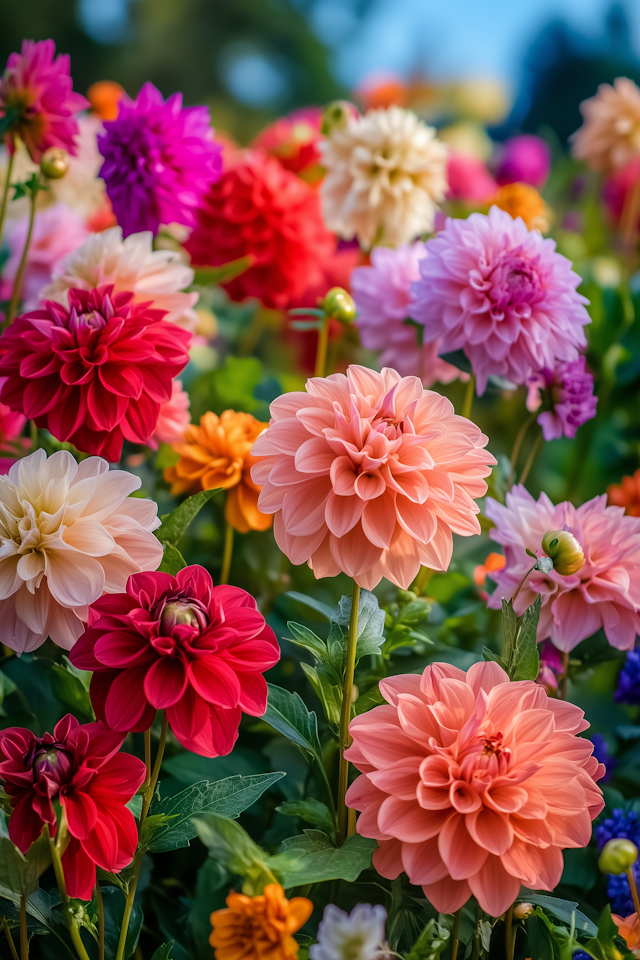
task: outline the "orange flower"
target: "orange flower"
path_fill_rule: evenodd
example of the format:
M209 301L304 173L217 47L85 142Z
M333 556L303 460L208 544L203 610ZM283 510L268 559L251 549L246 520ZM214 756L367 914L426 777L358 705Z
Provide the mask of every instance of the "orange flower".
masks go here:
M616 914L612 914L611 918L618 928L619 933L625 941L629 949L636 957L640 957L640 922L635 912L624 918Z
M225 513L226 521L238 532L245 533L252 529L263 531L271 527L272 517L261 513L257 506L258 496L262 488L253 482L250 475L250 468L257 460L249 454L254 442L267 425L257 420L250 414L226 410L219 417L210 411L201 416L200 425L192 424L185 429L185 443L173 444L173 450L181 456L177 464L165 470L164 478L172 484L171 493L177 495L222 487L228 490Z
M619 484L612 484L607 488L608 504L612 505L624 507L627 515L638 517L640 514L640 468L631 476L624 476Z
M473 576L475 584L479 587L483 587L485 583L487 575L502 569L505 565L505 557L501 554L492 551L487 557L484 564L479 565L475 567Z
M118 82L104 80L96 82L90 86L87 92L87 96L95 112L102 120L109 121L117 119L119 109L119 102L125 92Z
M549 227L546 215L546 209L544 201L536 189L531 185L520 182L504 184L498 191L493 201L498 207L506 211L514 218L521 217L525 223L528 229L537 229L544 233Z
M215 911L210 917L213 930L208 940L215 951L216 960L295 960L299 947L292 935L303 926L312 913L313 905L309 899L299 896L288 901L280 884L272 883L265 886L263 895L251 897L231 891L226 900L227 908Z

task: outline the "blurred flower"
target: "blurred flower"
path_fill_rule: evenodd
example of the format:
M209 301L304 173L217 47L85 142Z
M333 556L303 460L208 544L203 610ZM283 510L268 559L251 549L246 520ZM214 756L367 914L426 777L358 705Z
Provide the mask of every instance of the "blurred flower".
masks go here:
M640 921L637 914L634 912L625 917L612 913L611 918L614 923L618 928L619 935L623 938L629 949L635 957L640 957Z
M411 316L425 326L424 341L440 340L440 353L463 349L477 378L477 393L483 394L489 375L497 375L517 384L524 383L532 373L546 367L553 368L555 360L569 361L578 359L578 349L587 346L583 328L591 320L583 304L589 302L575 290L582 281L571 269L571 263L555 251L555 242L527 229L522 221L493 205L488 216L474 212L465 220L447 219L444 230L426 243L428 255L420 261L421 279L413 285Z
M274 514L274 535L280 548L294 565L307 561L317 577L335 576L342 571L370 590L384 577L406 590L423 564L437 570L446 570L452 554L452 532L465 536L479 533L478 508L472 498L483 496L494 459L484 448L488 440L473 423L454 414L452 403L436 393L424 390L418 377L403 377L387 367L380 373L352 364L346 373L307 380L306 392L284 394L271 403L271 424L253 445L253 455L266 458L251 469L253 481L264 485L257 504L261 511Z
M118 115L120 102L125 94L125 92L121 85L113 81L104 80L93 83L87 91L87 97L96 115L103 121L109 121L116 120Z
M171 730L185 749L209 758L230 753L236 740L242 712L261 717L267 706L267 685L262 674L278 662L280 655L277 639L249 594L238 587L214 586L210 574L197 564L181 569L175 577L163 572L141 573L129 577L125 593L95 601L89 611L88 627L71 652L72 663L82 669L94 671L91 688L92 701L97 718L105 720L110 728L121 731L141 731L149 729L156 711L164 708Z
M28 729L14 727L0 731L0 782L9 796L12 808L9 824L9 836L24 855L47 823L52 837L56 834L55 801L64 812L70 840L61 859L69 897L91 901L96 883L96 866L109 872L118 872L131 863L137 849L138 831L134 816L126 807L144 780L146 773L145 763L133 756L119 752L125 735L115 734L101 723L79 724L76 718L68 714L55 725L53 734L37 737Z
M284 117L280 118L259 133L252 146L278 159L284 168L297 174L308 182L315 183L323 177L324 171L320 165L321 158L319 144L321 138L320 129L322 109L318 107L309 107L296 110Z
M309 960L382 960L388 956L384 943L387 912L382 905L358 904L349 914L330 903L325 909L317 934L317 942L309 948Z
M0 117L12 117L10 125L4 132L4 141L10 153L15 151L15 137L19 136L26 146L32 160L39 164L42 153L49 147L62 147L73 155L76 151L75 137L79 133L75 114L89 105L82 95L72 92L69 55L60 55L54 60L55 44L52 39L40 41L23 40L21 54L11 52L0 85Z
M105 216L105 209L109 213L114 224L115 220L107 195L104 182L98 175L102 162L102 158L98 150L97 139L98 134L103 131L102 123L96 115L84 114L78 117L78 135L76 139L76 154L69 157L69 168L65 177L49 183L49 192L41 196L41 202L63 203L86 222L87 229L91 231L91 220L99 215Z
M496 179L499 185L503 185L518 182L529 184L538 189L544 186L550 171L550 152L548 144L537 136L526 134L518 136L506 141L503 145L496 174Z
M630 200L633 189L640 176L640 156L639 154L622 167L611 172L607 177L602 187L602 198L612 219L613 225L617 227L620 223L625 206Z
M564 673L564 668L562 654L552 643L549 639L545 639L540 645L539 652L540 661L538 675L536 679L536 683L541 684L545 689L548 695L552 696L556 694L558 689L558 680ZM600 762L604 762L596 753L594 743L594 755Z
M221 488L228 490L224 518L237 532L245 533L251 530L266 530L272 526L272 517L258 510L258 498L261 488L251 480L251 467L257 462L251 451L254 442L268 425L253 418L251 414L226 410L219 417L210 411L201 416L200 425L192 424L185 429L184 442L174 444L174 450L181 456L177 464L164 470L165 479L172 484L171 491L174 496L210 489Z
M491 157L493 150L493 142L482 126L475 122L462 121L445 128L440 128L438 132L438 138L450 146L455 153L466 157L471 156L478 160L485 162ZM497 186L494 179L490 177L495 192ZM449 185L451 185L448 172ZM483 168L487 176L486 168Z
M517 485L506 495L506 507L489 497L486 501L484 514L496 523L490 532L491 539L504 545L506 565L495 577L498 588L488 602L490 607L499 608L503 597L511 597L527 571L531 568L531 559L525 550L540 551L543 537L549 529L565 530L573 534L584 552L585 562L579 572L570 576L563 576L554 569L547 573L533 570L522 587L514 604L517 613L522 614L541 594L542 604L537 634L539 641L549 637L561 651L570 651L581 641L602 628L610 645L621 650L632 648L640 628L640 583L634 572L640 560L640 519L625 516L620 508L606 506L606 495L599 496L577 508L567 501L554 506L544 492L536 502L523 486Z
M399 77L392 73L385 73L375 72L365 77L361 82L355 92L358 99L362 104L365 113L377 109L385 109L392 106L406 107L410 93L408 85Z
M308 286L321 279L323 262L334 251L335 241L324 225L317 191L260 150L238 153L227 165L221 179L210 186L197 213L197 224L185 246L194 265L219 265L247 256L252 257L252 265L238 276L223 285L234 301L256 296L268 307L283 309L299 298Z
M623 838L631 840L636 846L640 846L640 815L633 810L627 811L620 809L614 809L611 815L595 828L594 833L599 851L613 838ZM611 902L611 911L618 914L627 915L633 911L633 901L627 877L623 874L618 876L610 874L607 881L607 894ZM632 868L636 884L640 883L640 861L636 861Z
M461 200L470 203L480 203L487 202L496 195L497 184L491 176L482 160L470 154L458 153L451 150L447 163L447 173L448 189L446 195L448 199Z
M122 591L130 574L156 568L162 559L162 546L152 532L160 525L155 501L128 496L142 485L140 479L124 471L110 470L106 461L92 456L78 464L68 451L58 451L48 458L42 448L13 464L7 476L0 476L0 536L2 540L0 570L3 587L0 603L0 641L20 654L38 648L48 637L60 647L70 649L84 629L88 605L104 594Z
M347 805L362 812L355 826L359 834L379 840L373 864L383 877L394 880L404 869L411 883L420 886L438 913L454 913L474 895L484 911L496 917L505 912L519 894L521 884L534 889L554 890L564 869L562 849L584 847L591 838L591 822L605 805L596 781L605 771L592 756L592 743L576 735L588 727L582 710L573 704L548 698L541 687L529 681L511 683L507 674L494 662L475 663L467 673L448 663L430 664L421 676L403 675L381 680L380 691L388 702L352 719L349 730L354 742L345 755L362 773L347 792Z
M356 321L362 344L366 349L382 351L378 361L381 367L392 367L403 376L419 376L426 388L437 381L448 383L457 378L469 379L456 368L437 357L438 343L419 345L416 326L407 322L411 297L411 283L419 278L419 260L426 255L425 244L418 242L411 245L401 245L395 250L385 247L375 247L371 254L371 265L356 268L351 275L351 284L358 313Z
M473 119L482 124L495 125L508 115L510 107L510 96L503 81L482 77L476 77L456 82L448 89L447 96L450 106L456 113Z
M346 239L356 236L364 247L382 244L395 246L413 240L416 236L433 228L436 205L443 200L447 189L446 173L447 147L435 137L436 131L419 120L415 114L394 106L387 109L374 110L362 117L349 117L345 129L335 129L321 145L323 160L327 173L320 189L327 226Z
M640 649L635 648L627 651L625 662L619 674L617 688L615 692L615 699L617 702L626 703L633 705L640 705Z
M612 772L617 765L617 761L611 753L607 742L601 734L597 733L593 733L590 738L594 748L593 754L599 763L603 764L606 770L605 774L602 778L602 784L607 783L610 779Z
M193 308L198 299L198 294L181 292L193 283L194 273L175 251L153 249L153 235L149 232L133 234L123 240L122 228L116 226L88 237L77 250L65 257L53 273L53 282L41 292L41 298L68 305L68 294L71 289L89 290L111 283L116 294L128 291L133 294L133 302L151 304L155 309L167 311L163 319L193 332L199 319Z
M585 160L592 169L607 173L622 168L640 154L640 89L633 81L625 77L617 77L612 86L606 83L600 84L596 95L582 102L580 108L584 121L583 126L570 137L573 157Z
M503 555L498 553L492 552L487 557L484 564L478 565L474 568L473 578L476 586L481 587L485 585L487 575L491 576L491 574L503 568L505 564L505 559Z
M500 188L493 198L495 205L506 211L514 218L521 217L529 230L536 229L543 233L547 231L549 226L546 214L546 207L542 198L534 187L522 182L508 183Z
M627 515L636 517L640 517L640 468L631 476L624 476L619 484L611 484L607 489L608 502L613 505L623 507Z
M162 322L163 313L144 304L133 305L131 293L114 294L111 285L89 291L73 290L69 292L69 308L48 300L43 308L17 318L0 336L0 374L7 378L0 390L0 400L50 431L58 440L71 442L84 453L102 454L112 462L119 461L124 440L145 444L155 431L161 404L171 398L173 380L190 359L187 351L190 335L173 324Z
M594 383L592 374L586 370L586 359L582 356L572 362L556 362L554 370L544 369L527 378L528 395L527 400L527 410L536 411L544 402L546 409L536 418L542 428L544 437L547 441L565 436L574 439L577 430L581 425L596 416L597 398L593 395Z
M298 954L299 947L292 934L299 930L309 918L313 910L313 904L308 898L298 897L287 900L282 887L274 882L265 886L263 895L251 897L231 891L226 899L227 908L218 910L211 914L212 932L208 940L214 949L216 960L230 960L237 957L243 960L295 960Z
M18 455L23 452L25 447L28 449L29 441L20 439L26 420L23 414L12 411L6 404L0 403L0 473L6 475ZM4 378L0 378L0 390L4 382ZM7 453L11 454L10 458L1 455Z
M161 404L158 419L154 433L148 444L152 449L156 449L159 443L175 444L184 441L185 432L190 423L190 415L189 411L190 403L189 394L183 390L181 380L174 380L172 386L172 394L169 400Z
M100 173L104 181L118 221L125 235L150 230L155 236L161 224L174 223L195 226L195 211L210 183L219 177L222 163L220 146L214 141L207 107L182 107L182 94L176 93L164 101L161 94L149 81L143 86L135 102L124 96L120 102L118 119L104 123L104 134L98 137L98 145L104 160Z

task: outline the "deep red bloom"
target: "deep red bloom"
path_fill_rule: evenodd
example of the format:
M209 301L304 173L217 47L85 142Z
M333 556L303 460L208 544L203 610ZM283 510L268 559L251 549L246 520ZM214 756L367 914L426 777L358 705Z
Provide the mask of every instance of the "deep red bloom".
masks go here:
M164 311L149 308L149 303L133 303L133 294L126 292L114 294L112 285L92 290L70 290L68 307L48 300L42 308L17 318L0 338L0 374L8 377L0 390L0 399L11 409L22 413L62 441L69 441L83 452L101 455L112 461L119 460L124 439L137 443L146 443L156 428L161 404L171 399L173 379L187 364L190 334L171 323L163 322Z
M315 183L322 179L321 155L318 146L321 139L321 123L323 111L318 107L305 107L294 111L286 116L280 118L260 132L253 142L254 146L277 158L284 168L297 174L310 183Z
M335 239L324 225L318 193L312 187L261 151L249 151L236 154L219 180L211 185L197 214L197 224L185 246L194 265L220 265L247 255L254 256L254 265L224 286L235 301L257 296L267 307L283 309L300 297L308 286L318 282L322 276L322 261L334 251Z
M67 715L55 726L53 734L37 737L27 729L16 727L0 731L0 779L13 807L9 822L9 837L25 855L47 823L52 836L56 834L56 818L53 801L57 800L65 814L71 839L62 858L68 894L72 897L90 901L96 881L96 865L110 872L118 872L130 863L136 851L138 836L136 822L126 806L144 780L146 771L144 763L131 755L119 752L125 736L111 730L101 722L82 725L71 715Z
M126 594L103 596L89 607L89 626L70 653L71 661L80 668L94 671L90 693L96 714L118 731L144 731L151 725L156 709L164 709L173 732L185 749L209 757L229 754L235 743L242 712L259 717L266 711L267 685L262 674L279 660L280 652L276 638L248 592L232 586L214 586L210 575L199 565L184 567L175 577L163 572L134 574L129 578Z

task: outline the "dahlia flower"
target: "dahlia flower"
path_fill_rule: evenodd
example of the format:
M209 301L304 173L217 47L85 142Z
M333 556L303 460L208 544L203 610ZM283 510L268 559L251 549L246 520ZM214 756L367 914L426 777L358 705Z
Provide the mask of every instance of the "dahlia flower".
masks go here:
M583 327L591 321L584 304L589 302L575 291L582 279L571 270L571 263L555 251L555 241L543 238L538 231L528 231L522 219L515 220L506 212L493 205L488 215L473 213L465 220L447 219L444 230L426 243L428 255L420 261L421 279L413 285L411 316L425 326L424 341L439 340L441 353L463 349L476 375L478 395L483 393L489 376L494 374L521 385L534 372L545 367L552 368L555 360L569 361L578 359L578 349L587 347Z
M593 376L586 370L584 356L570 362L556 362L554 369L543 369L527 379L528 394L527 407L531 412L539 409L546 397L547 408L538 416L537 421L542 428L545 440L557 439L564 435L569 438L574 438L578 428L596 415L597 399L593 394L594 386Z
M219 265L247 256L253 259L251 267L223 285L234 301L257 296L268 308L285 308L302 296L306 288L322 278L322 263L334 251L335 241L324 225L317 192L293 173L284 169L278 161L260 151L238 152L229 162L221 178L210 186L197 213L196 226L185 246L194 265Z
M0 374L8 377L0 389L0 400L50 431L58 440L71 442L82 452L102 454L111 461L119 461L124 439L136 443L147 443L156 428L161 404L171 399L173 379L187 364L190 335L173 324L162 322L163 311L150 309L147 304L132 305L133 295L128 293L113 294L110 285L89 291L74 290L69 293L69 309L49 300L42 308L17 318L0 336Z
M497 183L501 186L518 182L531 185L537 189L543 188L550 171L550 150L548 144L540 138L534 135L525 134L509 139L503 144L496 174Z
M259 510L257 505L260 488L251 478L251 468L257 462L251 454L253 443L267 426L249 414L227 410L219 416L209 411L201 417L200 425L192 424L186 428L183 442L174 444L174 450L181 456L177 464L164 470L165 479L172 484L171 491L174 496L186 493L192 494L203 490L221 488L228 490L225 511L226 521L238 532L245 533L251 530L266 530L272 526L272 518Z
M606 83L600 84L596 95L582 102L580 108L584 121L583 126L570 137L573 157L585 160L592 169L606 173L620 169L640 154L640 88L627 77L617 77L612 86Z
M125 93L121 85L116 82L107 80L94 82L87 91L87 97L94 112L101 121L107 120L108 121L117 119L119 109L119 105Z
M437 139L435 129L426 125L413 113L392 105L387 109L372 110L364 116L349 116L345 128L335 128L321 145L322 161L327 173L320 188L327 227L346 239L358 238L361 244L367 247L382 243L393 246L408 242L433 228L436 206L444 199L446 191L447 146Z
M193 308L198 299L198 294L181 292L193 283L194 271L181 260L178 252L166 250L153 251L153 235L149 232L133 234L123 239L122 228L116 226L99 233L92 234L53 271L53 282L40 292L42 300L53 300L68 305L68 294L71 289L90 290L106 284L113 285L114 293L133 292L134 303L150 302L155 309L166 311L164 318L194 333L198 318Z
M344 756L362 772L347 792L347 805L362 812L355 827L361 835L378 839L379 846L372 856L374 865L383 878L394 879L404 870L412 884L420 885L435 909L442 913L455 913L473 894L483 910L495 917L504 913L517 897L521 886L552 891L563 873L563 849L587 846L591 836L591 822L605 806L596 782L605 771L592 756L593 744L576 735L588 727L582 710L570 703L549 698L542 687L530 681L510 682L508 675L494 662L474 663L467 673L448 663L430 664L421 676L401 675L380 681L380 690L387 703L357 717L349 724L353 743Z
M119 752L125 735L115 733L101 723L79 724L76 718L68 714L55 727L53 733L38 737L28 729L14 727L0 731L0 781L9 797L12 808L8 830L11 839L24 855L47 824L52 837L56 832L55 800L64 812L70 840L61 859L69 897L91 901L96 883L96 866L110 872L118 872L129 865L135 854L138 840L137 826L133 815L126 807L144 780L146 773L145 763L133 756Z
M190 403L189 394L183 390L181 380L173 380L171 398L160 406L159 416L153 436L148 443L153 449L157 449L159 443L175 444L184 441L185 432L190 423L190 415L189 411Z
M448 383L461 376L460 371L438 357L438 342L419 346L415 325L405 323L409 315L412 282L419 279L419 262L427 254L423 243L402 245L395 250L384 247L375 247L371 254L371 266L356 267L351 276L351 288L358 312L356 323L362 344L368 350L383 350L379 358L380 365L394 368L403 376L419 376L426 388L437 382ZM462 373L462 379L469 378Z
M631 476L624 476L619 484L611 484L607 489L608 504L623 507L627 515L636 517L640 517L640 468Z
M4 404L0 403L0 474L6 474L15 461L16 457L29 442L20 438L27 419L21 414L11 410ZM0 389L5 379L0 378ZM9 453L9 458L2 455Z
M479 157L472 154L450 150L447 165L447 199L460 200L471 203L480 203L489 202L497 190L497 184L488 171L484 163Z
M220 146L214 141L207 108L202 106L182 108L182 94L176 93L164 101L161 93L148 81L143 86L135 102L124 96L120 102L117 119L104 124L104 134L98 137L98 145L104 160L100 172L119 223L125 235L145 231L156 234L160 225L174 223L193 226L195 222L194 214L209 184L219 176L222 163Z
M309 960L382 960L388 956L384 943L387 912L382 905L358 904L349 914L330 903L324 910L323 918L318 927L317 938L318 942L309 948Z
M278 663L280 653L276 637L260 612L253 597L238 587L214 586L210 574L198 564L181 569L175 577L163 572L135 574L128 579L125 593L99 599L89 609L88 628L70 653L73 665L94 672L90 694L97 717L119 732L148 730L158 709L164 709L172 732L185 749L209 757L229 754L235 744L242 712L262 717L267 707L267 685L262 673Z
M278 119L272 124L260 132L253 142L253 147L277 158L284 168L298 175L309 182L320 180L323 172L320 166L321 156L319 146L321 138L320 128L323 110L318 107L306 107L292 112L286 116Z
M208 940L215 951L216 960L241 957L245 960L294 960L298 954L299 947L292 934L298 931L311 916L313 905L309 898L297 897L287 900L282 887L274 882L266 885L262 895L251 897L231 891L226 899L227 907L211 913L212 932Z
M23 141L33 161L38 164L45 150L53 146L62 148L73 155L76 151L75 137L78 133L78 125L74 114L90 105L83 95L72 92L69 55L60 55L54 60L55 44L52 39L42 41L23 40L21 54L11 52L0 85L0 117L17 114L3 136L9 153L14 153L16 134Z
M272 401L270 426L257 440L251 453L265 459L252 468L253 481L264 485L257 502L261 512L275 514L274 533L279 547L295 565L307 561L317 577L334 576L342 571L370 590L384 577L406 590L423 564L437 570L446 570L451 559L453 531L465 537L479 532L475 499L485 494L487 477L495 460L484 448L488 440L475 424L455 414L451 402L436 393L424 390L418 377L403 377L387 367L380 373L352 364L346 373L307 380L306 392L288 393Z
M488 603L492 608L500 608L502 597L510 598L532 563L526 549L540 553L542 540L548 530L563 529L573 534L584 552L585 562L576 575L562 576L554 570L546 573L535 571L528 576L513 606L519 615L541 595L542 603L538 628L538 641L549 637L557 648L567 652L602 627L610 645L621 650L631 649L640 630L640 583L635 575L640 558L640 519L625 516L621 508L606 505L606 496L602 495L576 508L569 502L553 505L544 492L536 502L523 486L517 485L507 494L505 506L488 497L484 512L495 524L490 533L492 539L504 545L506 565L492 577L498 586Z
M506 184L500 187L494 196L493 201L497 207L508 212L513 219L522 218L528 230L536 229L543 233L550 229L546 214L546 206L543 199L535 188L528 184L520 182Z

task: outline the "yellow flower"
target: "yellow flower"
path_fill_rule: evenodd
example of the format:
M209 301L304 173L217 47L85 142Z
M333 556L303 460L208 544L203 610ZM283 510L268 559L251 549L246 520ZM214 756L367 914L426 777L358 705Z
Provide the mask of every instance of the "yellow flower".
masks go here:
M506 211L514 218L521 217L528 229L537 229L545 233L549 225L546 216L546 209L544 201L536 189L531 185L519 182L504 185L500 188L493 202L500 208Z
M292 934L299 930L311 915L313 908L312 901L299 896L288 901L280 884L272 883L266 886L262 895L251 897L231 891L226 900L227 907L211 914L212 932L208 940L214 949L216 960L295 960L299 947Z

